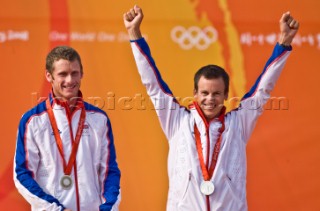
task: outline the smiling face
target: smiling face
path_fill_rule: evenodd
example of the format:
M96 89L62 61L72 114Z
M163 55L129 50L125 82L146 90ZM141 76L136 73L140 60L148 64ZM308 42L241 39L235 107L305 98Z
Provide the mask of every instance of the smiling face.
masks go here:
M196 101L200 107L205 117L208 122L219 115L222 108L224 104L224 101L227 100L227 93L225 93L225 85L223 80L222 77L217 78L207 79L203 76L201 76L198 82L198 90L194 90L194 97Z
M208 123L214 118L218 117L223 107L224 101L228 99L229 85L229 76L225 70L221 67L217 65L208 65L200 68L196 73L194 77L194 98L197 103L201 109Z
M50 82L52 86L53 94L61 101L69 101L77 98L83 73L83 69L80 56L76 50L68 46L57 46L51 50L47 56L46 61L46 79Z
M69 101L78 97L78 94L81 82L82 77L81 66L79 61L77 60L70 61L65 59L60 59L58 60L53 62L53 68L52 73L46 72L46 79L51 83L53 92L56 98L57 98L62 101Z

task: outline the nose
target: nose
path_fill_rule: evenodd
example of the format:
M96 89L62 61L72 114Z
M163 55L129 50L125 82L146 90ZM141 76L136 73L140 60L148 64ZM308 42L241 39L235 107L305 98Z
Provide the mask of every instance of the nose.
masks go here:
M73 79L71 74L68 74L65 79L65 80L67 83L71 83Z
M209 94L208 96L208 100L213 101L215 100L215 95L213 94Z

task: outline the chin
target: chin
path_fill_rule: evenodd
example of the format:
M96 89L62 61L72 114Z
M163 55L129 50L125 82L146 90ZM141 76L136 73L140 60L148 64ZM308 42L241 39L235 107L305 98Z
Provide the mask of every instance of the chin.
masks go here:
M77 95L71 94L73 95L65 95L64 98L67 99L68 99L68 101L73 99L79 96Z
M209 118L210 120L214 118L215 116L212 114L205 114L205 118L208 120Z
M72 97L78 96L78 91L72 91L68 92L65 92L65 96Z

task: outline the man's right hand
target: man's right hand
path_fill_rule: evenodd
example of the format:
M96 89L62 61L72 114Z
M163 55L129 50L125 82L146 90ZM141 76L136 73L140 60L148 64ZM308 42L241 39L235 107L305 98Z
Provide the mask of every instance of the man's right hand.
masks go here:
M297 33L299 28L299 22L291 16L290 12L287 12L283 14L279 22L280 24L280 31L279 44L285 45L286 46L290 46L291 44L293 39Z
M140 25L142 21L143 17L143 14L141 8L140 8L136 5L123 15L124 23L129 35L130 40L136 40L141 38L142 37L140 29Z

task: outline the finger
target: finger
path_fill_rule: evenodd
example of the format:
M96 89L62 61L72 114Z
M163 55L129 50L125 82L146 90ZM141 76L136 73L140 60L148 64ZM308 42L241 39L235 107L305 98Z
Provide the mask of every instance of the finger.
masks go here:
M142 12L141 8L137 5L135 5L134 8L135 13L138 14L142 14Z
M296 21L294 20L292 20L289 25L290 28L293 28L296 23Z
M296 20L292 27L290 26L292 29L298 29L299 27L299 22L297 21Z
M137 14L136 15L135 10L132 8L130 11L130 12L134 18Z
M123 16L124 20L129 21L131 21L129 17L128 18L127 13L124 13Z
M127 12L126 14L128 18L129 21L131 21L135 18L134 17L131 12Z
M290 12L289 11L285 13L284 13L281 18L280 21L282 23L287 22L287 21L290 17Z
M130 22L132 19L131 20L127 13L126 14L125 12L124 17L125 20Z
M290 15L286 21L287 25L290 26L291 22L294 20Z

